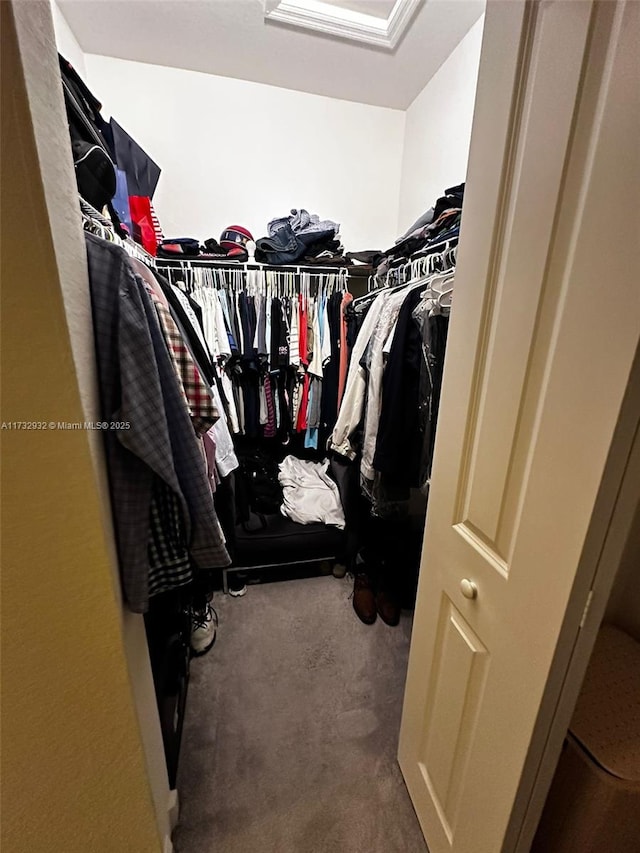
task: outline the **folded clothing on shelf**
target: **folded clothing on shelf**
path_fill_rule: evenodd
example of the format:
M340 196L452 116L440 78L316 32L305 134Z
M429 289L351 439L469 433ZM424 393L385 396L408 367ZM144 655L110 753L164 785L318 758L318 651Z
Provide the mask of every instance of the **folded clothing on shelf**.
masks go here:
M272 237L285 225L289 225L295 235L312 234L323 234L331 231L336 235L339 231L339 224L331 220L323 220L322 222L317 214L310 214L306 209L292 209L289 216L277 218L268 223L267 227L268 235Z
M206 239L201 247L197 239L188 237L175 238L162 240L158 246L158 257L168 259L188 259L197 258L203 260L244 262L248 261L247 243L253 239L249 231L241 226L229 226L222 234L219 242L213 238Z
M307 255L312 245L334 239L335 234L334 230L323 232L308 232L304 234L295 234L290 225L285 223L273 236L257 239L256 244L256 260L272 265L278 265L295 263Z
M185 237L165 239L158 244L157 255L162 258L192 258L200 255L200 246L199 241L193 238Z
M419 217L402 237L398 239L392 247L381 253L370 252L348 253L346 257L370 263L375 270L376 278L380 280L396 267L402 266L410 259L429 253L432 248L448 240L456 240L459 235L465 185L461 184L448 188L432 207Z
M321 221L317 214L310 214L304 209L292 209L291 215L274 219L267 225L268 236L256 240L256 260L271 265L294 264L308 257L316 257L323 253L328 253L326 257L333 257L340 253L342 248L338 237L340 225L330 220Z

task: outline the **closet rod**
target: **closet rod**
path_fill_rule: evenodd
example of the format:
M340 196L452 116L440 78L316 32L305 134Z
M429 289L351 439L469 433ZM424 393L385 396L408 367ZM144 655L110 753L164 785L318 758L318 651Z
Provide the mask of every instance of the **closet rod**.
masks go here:
M197 258L185 259L162 258L158 257L155 262L159 265L177 265L190 269L194 267L212 267L231 271L236 270L246 271L259 270L271 272L289 272L325 275L330 274L345 274L349 276L350 266L332 266L328 267L319 265L271 265L254 262L237 263L221 261L201 260Z
M457 246L459 241L459 236L455 235L437 242L432 245L427 245L422 249L414 253L409 258L408 263L415 260L428 257L431 255L440 253L440 247L453 248ZM398 264L398 266L391 269L396 269L403 265L406 265L407 261L402 264Z
M113 230L113 223L88 202L79 194L78 196L81 210L81 212L97 221L111 230Z
M364 301L386 289L397 289L430 277L436 270L420 273L418 268L419 277L401 281L397 281L395 285L389 283L393 273L403 278L406 271L411 268L412 272L416 272L414 266L440 254L442 258L449 252L458 248L458 235L440 241L413 255L409 259L390 267L384 275L384 280L376 275L368 277L367 293L355 299L354 304ZM448 268L439 272L455 269L455 254ZM441 247L445 248L439 252Z

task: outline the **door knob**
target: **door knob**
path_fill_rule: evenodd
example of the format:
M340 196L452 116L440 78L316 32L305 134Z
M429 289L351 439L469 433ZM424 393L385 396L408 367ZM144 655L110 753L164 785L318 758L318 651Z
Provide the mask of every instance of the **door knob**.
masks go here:
M460 586L461 591L463 596L468 599L473 599L477 598L478 593L478 589L476 584L472 581L466 578L461 581Z

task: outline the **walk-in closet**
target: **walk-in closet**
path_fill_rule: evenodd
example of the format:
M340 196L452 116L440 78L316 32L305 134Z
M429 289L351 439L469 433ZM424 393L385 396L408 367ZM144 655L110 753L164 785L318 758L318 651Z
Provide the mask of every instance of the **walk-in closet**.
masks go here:
M161 4L104 4L97 13L106 16L94 48L95 10L84 4L60 4L55 11L66 108L76 148L85 131L77 106L89 105L91 123L117 166L117 190L110 198L75 158L86 240L98 366L105 415L117 409L123 432L105 436L125 605L144 616L170 786L178 791L179 819L172 838L176 850L426 850L396 759L396 753L455 274L484 11L482 1L418 8L395 52L341 36L331 40L307 28L283 28L256 3L181 4L182 32L168 31ZM264 77L258 57L229 73L228 59L200 54L201 68L183 52L199 25L235 27L241 41L267 15L255 49L270 60ZM189 418L173 421L175 402L166 397L172 363L195 435L189 461L174 453L188 443ZM425 33L436 54L417 75L410 61ZM169 364L144 316L150 298L171 356ZM117 291L133 293L145 290L137 311L125 319ZM126 22L127 39L159 54L122 51L120 24ZM295 59L296 44L318 53L312 66ZM160 47L168 36L181 45L168 63ZM387 4L373 4L369 20L383 24ZM428 30L433 22L444 29L446 48ZM374 77L368 84L359 63L369 63ZM203 508L207 489L214 494L208 514ZM198 446L202 463L193 489ZM271 81L285 71L290 83Z
M52 851L203 853L633 853L640 835L640 710L638 601L640 309L632 276L638 169L637 45L640 7L630 0L183 0L8 0L2 6L13 127L5 145L17 167L5 183L15 212L5 244L23 246L5 313L13 378L2 428L13 465L15 563L37 603L52 602L47 656L26 644L12 672L30 673L15 718L15 780L33 757L29 802L59 802L27 830L26 802L14 795L13 850L38 853L46 826ZM50 678L51 742L31 714L30 691ZM77 823L61 818L77 779L83 782ZM25 514L22 463L40 472ZM42 412L23 393L35 380L43 390ZM57 599L52 577L68 577L68 594ZM52 560L45 584L35 572L45 553ZM61 636L72 624L65 607L79 614L76 636ZM64 679L52 682L58 660L66 660ZM42 362L32 371L29 345ZM47 780L60 767L59 790Z

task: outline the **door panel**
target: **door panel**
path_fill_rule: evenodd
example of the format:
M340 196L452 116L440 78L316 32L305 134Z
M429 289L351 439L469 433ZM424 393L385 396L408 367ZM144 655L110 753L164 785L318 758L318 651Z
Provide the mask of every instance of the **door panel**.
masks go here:
M640 302L630 271L621 269L615 282L615 299L603 306L602 222L593 214L604 206L602 178L632 164L623 160L632 140L620 144L615 127L624 125L624 105L607 115L613 90L631 92L632 80L614 74L622 45L623 21L635 4L578 2L490 3L487 10L455 290L398 758L431 852L496 853L500 850L563 620L640 332ZM460 588L464 578L476 584L477 597L467 599ZM636 216L629 197L625 209Z
M472 382L474 390L470 402L468 439L463 452L459 519L504 560L508 530L498 537L506 483L510 473L512 453L540 305L544 292L544 272L554 219L545 212L553 209L563 168L590 17L589 3L581 3L574 9L566 9L559 3L531 15L525 35L532 39L526 43L527 58L520 101L516 107L512 132L513 149L508 156L507 193L498 244L485 286L486 327L482 331ZM544 127L545 133L536 133L534 129ZM562 86L556 83L562 74ZM549 87L555 83L552 96Z
M487 650L464 617L449 598L443 597L434 657L435 662L424 724L424 739L419 758L421 770L446 834L450 841L460 799L465 755L482 698L488 662ZM451 672L456 672L456 679L448 677Z

